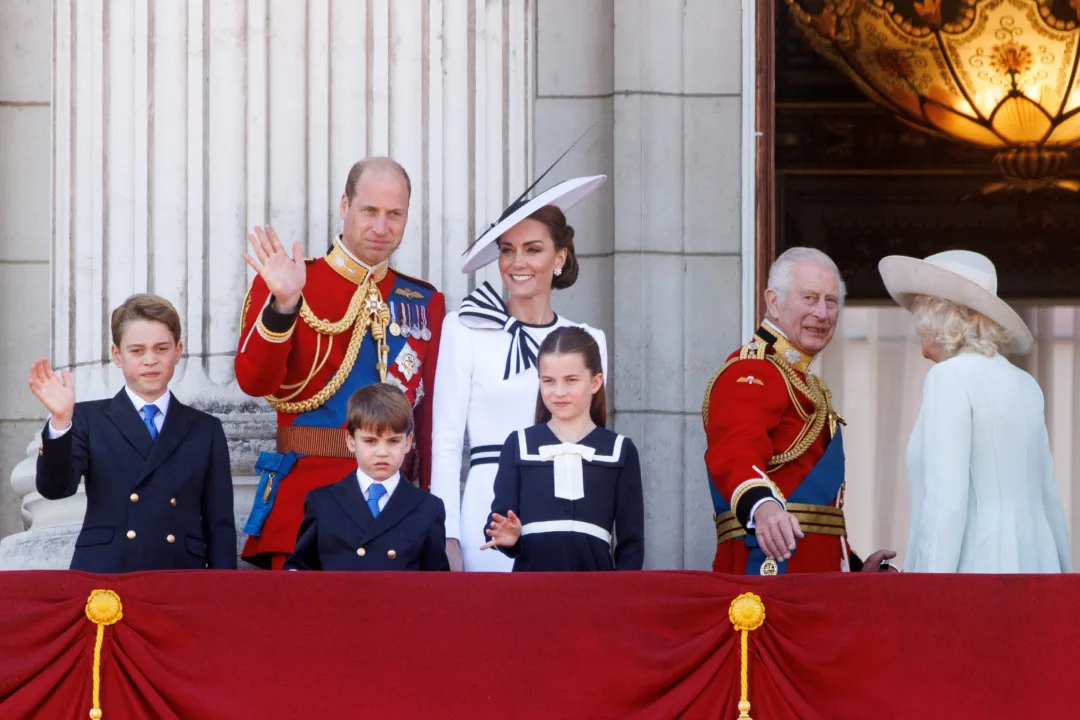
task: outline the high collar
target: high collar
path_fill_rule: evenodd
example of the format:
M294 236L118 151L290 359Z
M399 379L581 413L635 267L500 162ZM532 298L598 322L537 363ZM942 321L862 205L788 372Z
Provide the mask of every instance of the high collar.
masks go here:
M385 277L389 268L388 260L373 267L367 265L353 256L343 245L340 236L333 240L332 247L326 256L326 260L332 270L344 278L358 285L362 285L370 277L376 283L381 282Z
M761 324L755 334L759 338L772 345L778 356L795 369L805 374L808 370L815 357L798 349L789 341L784 333L775 325L766 319Z

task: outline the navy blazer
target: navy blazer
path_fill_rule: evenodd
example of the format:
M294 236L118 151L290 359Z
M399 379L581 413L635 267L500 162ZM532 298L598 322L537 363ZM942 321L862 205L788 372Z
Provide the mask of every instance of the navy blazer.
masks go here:
M43 430L37 465L36 488L48 500L75 495L81 478L85 478L87 507L83 526L77 540L70 569L104 573L170 569L237 568L237 549L229 452L220 419L185 405L172 395L159 437L155 441L123 388L113 399L76 403L71 429L59 438L49 440L48 423Z
M304 514L293 553L288 558L284 567L288 570L450 570L445 548L445 509L441 499L415 487L403 477L377 518L373 518L354 472L337 483L310 491L305 500Z

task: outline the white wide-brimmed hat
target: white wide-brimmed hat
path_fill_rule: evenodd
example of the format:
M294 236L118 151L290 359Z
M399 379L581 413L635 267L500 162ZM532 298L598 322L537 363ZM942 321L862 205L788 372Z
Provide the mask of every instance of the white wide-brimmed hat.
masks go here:
M485 231L473 244L468 251L462 272L469 273L494 262L498 257L498 248L496 242L504 233L542 207L553 205L565 212L595 190L608 178L605 174L571 179L560 183L550 188L531 200L520 198L503 212L502 216Z
M1003 352L1014 354L1025 354L1031 351L1034 339L1028 327L1017 313L997 295L998 282L995 266L985 255L965 250L952 250L935 254L922 259L896 255L883 258L879 263L879 271L889 293L896 302L909 311L916 296L924 295L945 299L973 310L996 322L1010 332L1012 339Z

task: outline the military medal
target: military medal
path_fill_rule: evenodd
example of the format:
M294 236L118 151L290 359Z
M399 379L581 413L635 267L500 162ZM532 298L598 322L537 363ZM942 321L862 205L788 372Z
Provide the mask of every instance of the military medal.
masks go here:
M417 354L407 342L398 355L395 362L399 371L404 378L406 382L410 381L418 371L422 363Z
M389 307L392 321L389 326L389 331L392 336L399 337L401 334L401 327L398 325L396 315L396 303L389 303Z
M404 304L400 305L401 315L400 330L401 336L408 337L411 331L409 324L409 319L408 306Z
M428 326L428 323L426 315L426 308L423 308L419 311L421 312L422 322L421 339L425 341L431 341L432 334Z
M422 330L420 325L420 321L418 308L414 306L410 306L412 314L412 321L410 324L410 334L412 338L420 340L422 336Z
M774 576L778 574L778 566L775 560L771 558L767 558L761 565L760 574L763 576Z

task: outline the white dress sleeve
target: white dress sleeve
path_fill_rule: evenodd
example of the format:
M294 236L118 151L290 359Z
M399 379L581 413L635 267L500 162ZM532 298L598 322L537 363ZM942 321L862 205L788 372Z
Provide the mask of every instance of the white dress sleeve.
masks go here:
M470 401L473 369L473 356L470 330L459 322L457 312L447 314L443 322L433 398L431 492L442 500L446 511L446 538L460 540L461 529L460 516L461 497L460 490L463 445Z
M922 508L917 510L921 521L915 533L920 545L917 555L923 562L915 570L921 572L954 573L958 571L967 515L970 486L970 457L972 449L972 406L961 377L956 377L943 364L931 369L925 380L921 413L923 448L921 452L925 491Z

